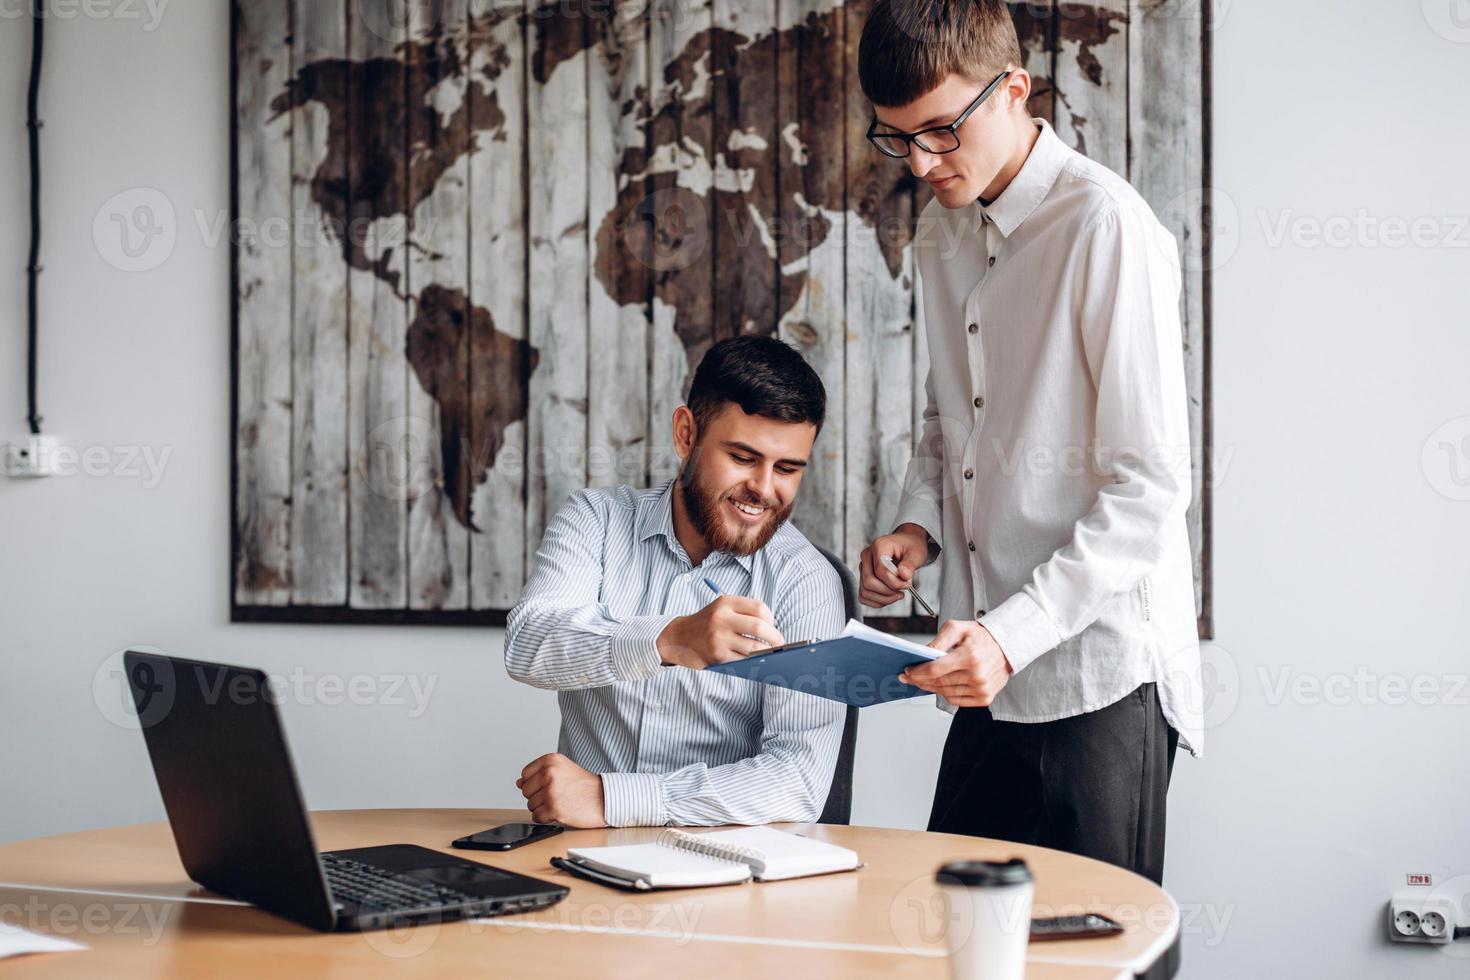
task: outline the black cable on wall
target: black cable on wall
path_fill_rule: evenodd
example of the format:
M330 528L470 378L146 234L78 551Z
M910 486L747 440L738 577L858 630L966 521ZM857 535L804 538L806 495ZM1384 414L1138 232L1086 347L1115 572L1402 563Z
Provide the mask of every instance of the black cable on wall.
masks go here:
M43 0L33 0L33 47L27 106L27 124L29 140L30 180L30 244L28 265L27 362L28 421L31 433L40 434L42 419L38 411L37 394L37 341L39 256L41 240L40 194L41 190L38 102L43 50L45 6Z

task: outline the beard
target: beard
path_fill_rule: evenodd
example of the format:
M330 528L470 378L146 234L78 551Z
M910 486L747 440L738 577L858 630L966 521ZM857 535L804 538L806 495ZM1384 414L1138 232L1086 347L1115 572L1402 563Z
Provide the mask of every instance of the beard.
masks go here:
M723 491L706 486L700 480L691 458L679 475L679 488L690 523L712 550L739 556L751 555L765 546L791 514L795 502L782 507L777 499L762 499L739 486ZM761 523L750 526L739 525L721 511L726 499L766 508Z

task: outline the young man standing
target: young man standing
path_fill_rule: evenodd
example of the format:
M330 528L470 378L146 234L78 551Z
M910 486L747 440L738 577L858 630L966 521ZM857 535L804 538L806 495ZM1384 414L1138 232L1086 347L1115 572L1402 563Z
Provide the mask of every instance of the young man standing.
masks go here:
M906 680L958 706L942 757L929 829L1041 844L1101 859L1162 880L1167 791L1177 742L1200 752L1199 665L1190 550L1184 515L1191 496L1188 424L1179 317L1180 272L1176 241L1124 179L1066 147L1048 124L1025 112L1031 88L1007 5L1001 0L879 0L862 32L860 83L876 109L869 140L931 185L936 198L920 215L914 244L931 362L922 434L908 473L894 532L875 539L861 556L862 599L871 606L889 605L911 586L915 570L938 557L942 562L941 629L931 645L946 655L907 672Z
M559 751L533 759L517 782L535 819L574 827L745 824L816 820L824 808L847 716L841 703L701 669L798 638L836 636L846 621L841 582L826 558L787 522L825 412L822 381L795 349L772 337L742 336L713 345L695 372L688 398L672 417L674 446L684 463L679 477L653 490L589 489L574 494L548 525L523 595L509 616L504 654L508 673L527 684L557 690L562 719Z

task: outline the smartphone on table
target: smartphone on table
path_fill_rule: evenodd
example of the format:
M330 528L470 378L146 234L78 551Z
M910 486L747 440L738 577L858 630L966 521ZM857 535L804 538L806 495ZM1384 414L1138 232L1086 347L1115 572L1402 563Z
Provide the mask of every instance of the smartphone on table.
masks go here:
M561 833L564 828L554 824L520 823L511 823L495 827L452 841L451 846L459 849L494 850L499 851L510 850Z

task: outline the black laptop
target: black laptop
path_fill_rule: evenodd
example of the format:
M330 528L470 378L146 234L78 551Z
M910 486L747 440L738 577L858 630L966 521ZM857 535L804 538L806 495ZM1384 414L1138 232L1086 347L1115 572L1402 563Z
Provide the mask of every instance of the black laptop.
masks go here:
M361 930L528 910L555 904L569 889L414 845L394 844L318 854L271 689L262 671L132 651L124 653L126 674L179 853L189 876L200 885L320 930Z

